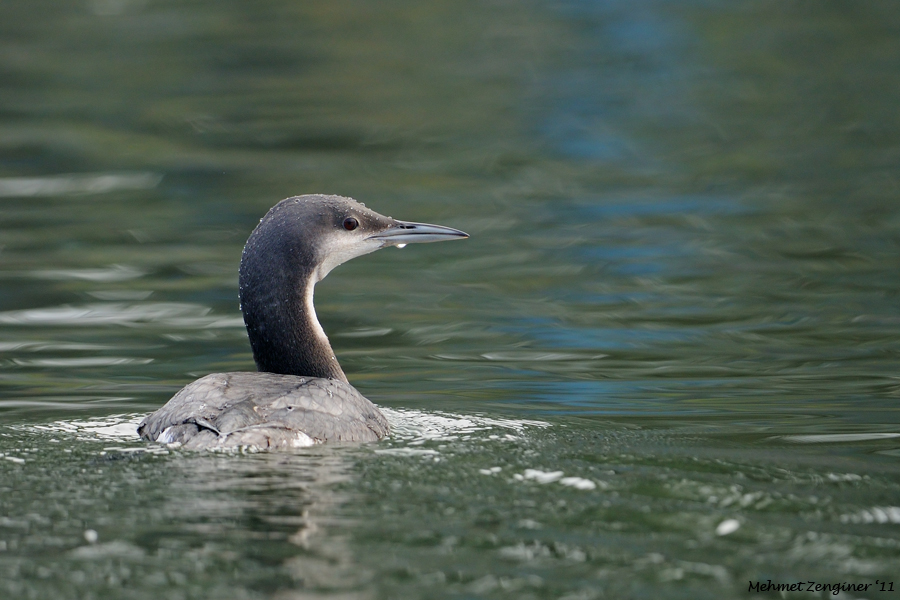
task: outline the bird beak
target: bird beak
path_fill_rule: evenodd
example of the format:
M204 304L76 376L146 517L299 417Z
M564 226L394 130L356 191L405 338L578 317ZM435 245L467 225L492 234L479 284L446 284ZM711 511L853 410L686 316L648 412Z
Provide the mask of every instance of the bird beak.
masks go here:
M465 232L451 228L437 225L399 221L395 221L394 225L387 229L367 238L381 241L384 246L390 245L401 246L410 243L420 243L445 241L457 239L464 239L470 237Z

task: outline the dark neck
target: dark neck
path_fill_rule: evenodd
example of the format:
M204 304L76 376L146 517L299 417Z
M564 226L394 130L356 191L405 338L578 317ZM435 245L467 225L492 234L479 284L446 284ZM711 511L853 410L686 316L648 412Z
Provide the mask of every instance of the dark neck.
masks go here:
M254 257L245 255L241 264L240 285L241 307L258 371L310 377L331 378L348 382L317 319L313 305L313 292L314 282L312 270L291 259L281 264L281 268L271 268L272 262L267 263L268 268L255 263Z

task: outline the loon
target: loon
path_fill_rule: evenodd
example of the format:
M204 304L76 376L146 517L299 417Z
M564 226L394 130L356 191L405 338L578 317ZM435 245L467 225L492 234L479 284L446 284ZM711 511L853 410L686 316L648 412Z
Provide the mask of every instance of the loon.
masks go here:
M184 387L160 409L144 418L137 431L144 440L179 445L187 449L234 449L246 447L275 450L303 447L324 442L362 442L379 440L389 433L389 422L377 407L350 385L317 318L313 302L314 287L338 264L388 246L404 247L407 243L432 242L468 238L467 233L447 227L395 220L372 211L351 198L331 195L305 195L283 199L266 214L247 240L241 259L239 277L240 305L258 372L212 373Z

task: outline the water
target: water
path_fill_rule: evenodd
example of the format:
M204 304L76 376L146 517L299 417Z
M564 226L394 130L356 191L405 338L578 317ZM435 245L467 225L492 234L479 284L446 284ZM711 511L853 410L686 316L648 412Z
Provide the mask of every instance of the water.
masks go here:
M12 598L692 598L744 598L771 595L747 589L754 581L871 584L838 598L891 598L900 587L900 425L898 421L900 186L898 182L900 13L891 1L861 5L679 2L339 2L95 0L2 4L0 23L0 596ZM318 447L289 455L188 453L136 440L134 425L184 384L208 372L254 368L237 306L237 265L246 235L270 206L285 196L309 192L345 193L397 218L456 226L472 235L466 242L385 250L342 266L317 287L317 311L353 384L388 413L395 434L379 445ZM834 597L824 589L785 597Z

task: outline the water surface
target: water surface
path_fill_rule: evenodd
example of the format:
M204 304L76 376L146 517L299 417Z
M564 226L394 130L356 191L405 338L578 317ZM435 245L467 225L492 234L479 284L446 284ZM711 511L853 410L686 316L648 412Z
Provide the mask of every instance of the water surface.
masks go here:
M900 425L898 421L900 150L900 11L889 1L862 5L680 2L282 2L95 0L7 3L0 7L0 592L12 598L749 598L752 581L873 584L868 593L842 592L838 598L889 598L875 582L900 580ZM237 302L237 267L243 242L265 210L281 198L310 191L350 195L395 218L445 224L472 234L465 243L389 249L341 266L316 288L317 312L353 385L386 410L395 430L390 440L363 447L319 447L289 455L190 453L137 441L133 426L183 385L208 372L254 369Z

